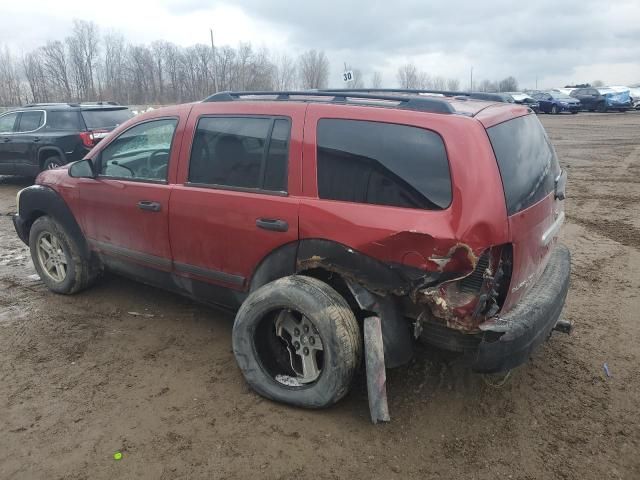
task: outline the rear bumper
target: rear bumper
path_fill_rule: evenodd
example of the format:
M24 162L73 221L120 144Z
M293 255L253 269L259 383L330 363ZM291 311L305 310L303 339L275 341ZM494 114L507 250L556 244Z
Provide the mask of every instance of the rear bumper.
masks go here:
M505 333L498 337L485 334L474 352L467 352L466 359L474 371L489 373L508 370L526 362L535 349L548 338L559 318L568 292L571 264L571 257L568 248L563 245L557 245L551 254L547 267L538 281L518 304L511 310L499 318L499 323L504 327ZM488 340L493 337L493 341Z
M28 245L28 230L26 222L21 218L19 214L15 214L12 218L14 226L18 236L24 243Z

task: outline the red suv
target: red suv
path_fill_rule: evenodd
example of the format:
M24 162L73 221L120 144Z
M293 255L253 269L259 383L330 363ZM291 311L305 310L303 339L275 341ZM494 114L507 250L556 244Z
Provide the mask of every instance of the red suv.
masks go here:
M116 129L81 161L40 174L35 185L20 191L14 224L21 239L30 246L33 262L44 283L55 293L72 294L89 286L105 268L207 303L238 309L233 331L233 351L250 386L266 397L301 406L322 408L339 400L348 390L363 351L362 320L370 316L380 317L386 367L398 366L410 360L416 339L456 353L476 372L500 372L521 364L562 323L560 316L569 285L570 253L556 238L564 218L563 200L566 176L538 118L528 107L456 97L434 97L405 92L272 92L218 93L198 103L163 108L135 117Z

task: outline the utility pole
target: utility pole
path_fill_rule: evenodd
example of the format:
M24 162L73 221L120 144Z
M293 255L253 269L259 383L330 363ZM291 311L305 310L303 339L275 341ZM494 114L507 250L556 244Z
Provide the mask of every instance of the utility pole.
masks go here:
M219 92L218 86L218 82L217 61L215 49L213 33L213 29L210 29L211 46L212 52L213 61L214 79L214 83L215 93Z
M470 73L470 92L474 91L473 90L473 66L471 66Z
M536 90L538 89L538 77L536 74L535 82Z

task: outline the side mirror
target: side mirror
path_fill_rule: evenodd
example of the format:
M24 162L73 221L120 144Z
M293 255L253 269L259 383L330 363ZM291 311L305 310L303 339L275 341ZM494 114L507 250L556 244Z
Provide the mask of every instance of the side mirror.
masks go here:
M92 161L89 159L83 159L72 164L68 171L69 176L75 178L95 178L95 175Z

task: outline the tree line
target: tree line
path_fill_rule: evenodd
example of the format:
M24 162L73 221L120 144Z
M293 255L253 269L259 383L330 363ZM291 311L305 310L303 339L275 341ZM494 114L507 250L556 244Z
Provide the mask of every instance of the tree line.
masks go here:
M19 56L12 53L8 48L0 49L0 106L13 106L29 103L51 102L114 101L125 104L169 104L199 100L217 91L234 90L283 90L328 88L330 73L329 60L324 52L312 49L295 56L284 53L274 53L265 48L255 48L249 43L240 43L237 47L200 44L184 47L162 40L143 45L128 43L120 33L101 33L95 23L82 20L74 20L71 32L64 40L53 40L40 47ZM414 89L460 90L459 79L428 75L410 63L399 67L397 74L398 87ZM353 80L347 86L351 88L383 88L382 74L377 70L365 78L360 69L347 66L353 73ZM483 81L478 88L484 91L517 90L517 83L513 77L497 82Z

